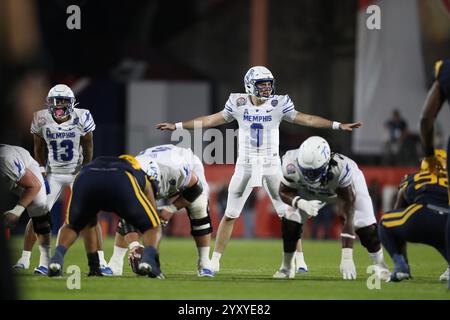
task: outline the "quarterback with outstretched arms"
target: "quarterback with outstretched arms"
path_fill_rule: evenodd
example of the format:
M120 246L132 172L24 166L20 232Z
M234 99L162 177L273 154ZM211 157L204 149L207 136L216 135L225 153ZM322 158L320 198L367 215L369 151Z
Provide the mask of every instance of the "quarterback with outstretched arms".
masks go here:
M226 210L218 229L215 246L211 261L211 266L216 273L220 268L219 261L230 238L235 221L240 215L246 201L254 187L263 186L271 199L277 213L281 217L286 217L287 206L282 202L278 192L281 179L281 163L279 153L279 124L284 120L295 124L319 128L330 128L350 131L361 126L361 123L355 123L343 124L312 115L296 111L294 104L288 95L275 95L275 80L272 74L265 66L256 66L249 69L244 78L245 93L231 93L223 111L191 120L175 123L161 123L156 125L156 129L165 130L188 129L214 127L237 120L239 125L239 144L238 157L234 174L229 185ZM312 204L305 202L304 209L308 211L315 210Z

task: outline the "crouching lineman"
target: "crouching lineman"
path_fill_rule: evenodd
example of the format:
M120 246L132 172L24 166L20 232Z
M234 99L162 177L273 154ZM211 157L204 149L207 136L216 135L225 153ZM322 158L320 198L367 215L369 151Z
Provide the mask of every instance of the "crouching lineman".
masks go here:
M332 153L326 140L317 136L313 136L304 141L298 150L290 150L282 157L282 166L283 176L280 188L280 195L284 202L296 209L301 209L302 203L306 200L318 200L328 203L342 202L342 207L345 219L341 234L342 240L342 252L340 270L344 279L356 279L356 270L353 260L353 240L355 239L354 230L359 237L362 245L366 248L373 263L377 266L378 276L385 281L389 279L389 271L385 263L383 253L378 236L376 221L371 200L363 174L354 161L343 155L336 153ZM275 278L294 278L295 272L293 258L297 243L301 237L302 225L309 216L300 210L300 221L295 222L283 219L282 224L282 234L284 246L284 255L281 267L274 275Z
M47 268L50 255L50 240L51 224L50 215L47 209L47 200L46 191L43 178L40 172L39 165L31 156L29 152L22 147L0 144L0 175L3 182L7 183L10 191L19 196L18 204L12 209L4 213L5 224L10 227L15 226L24 210L27 209L28 213L31 218L34 230L38 236L39 246L41 254L40 264Z
M62 275L64 256L69 248L75 241L80 231L86 227L96 228L97 220L97 213L101 210L117 213L120 217L132 223L143 235L143 240L145 247L143 251L142 260L138 267L140 273L161 279L165 278L156 261L156 253L157 238L160 231L160 220L155 210L155 203L153 187L148 179L151 162L151 158L144 156L137 159L129 155L125 155L118 157L99 157L82 168L73 185L73 190L67 214L67 223L60 229L57 246L49 264L49 277ZM99 257L94 247L91 252L87 252L90 271L88 275L101 276Z
M444 150L438 149L434 153L441 166L441 170L436 173L432 173L426 160L422 161L420 171L405 176L400 184L394 209L383 215L379 224L380 239L394 262L395 266L390 278L391 281L397 282L411 277L411 271L408 263L406 243L411 242L427 244L435 248L446 260L446 224L449 217L447 188L448 180L446 169L447 165L447 155ZM440 281L448 281L450 268L440 276Z
M198 253L198 260L197 264L198 276L215 276L210 267L209 254L212 229L208 206L209 188L205 178L202 162L190 149L182 148L168 144L153 147L143 151L135 158L149 157L154 161L152 182L156 191L155 196L159 204L158 208L168 213L164 220L169 220L171 215L182 208L186 208L191 223L191 234L194 238ZM127 249L128 242L130 249L138 244L139 235L131 222L120 221L117 230L113 256L108 264L115 275L121 275L123 271L123 259Z

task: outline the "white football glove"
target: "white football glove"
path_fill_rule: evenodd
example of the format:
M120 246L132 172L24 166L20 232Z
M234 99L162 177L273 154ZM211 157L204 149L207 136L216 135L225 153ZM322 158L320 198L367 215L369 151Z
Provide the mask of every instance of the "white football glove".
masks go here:
M355 265L353 259L353 253L352 255L353 249L351 248L343 248L342 251L340 267L340 271L343 276L344 281L345 280L349 280L356 279L356 270Z
M308 201L302 199L297 202L297 208L303 211L309 215L310 216L317 216L318 212L324 205L324 203L318 200L314 200Z

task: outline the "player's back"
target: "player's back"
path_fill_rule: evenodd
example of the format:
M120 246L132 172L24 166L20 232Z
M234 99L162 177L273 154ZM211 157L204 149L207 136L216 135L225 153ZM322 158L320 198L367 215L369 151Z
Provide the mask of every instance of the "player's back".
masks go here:
M26 168L34 167L34 170L39 170L39 166L37 162L32 158L29 152L25 149L21 147L12 145L0 144L0 176L3 182L7 184L10 190L17 187L16 182L20 180L25 173Z
M444 207L448 206L448 179L446 171L440 171L438 175L433 174L428 171L421 171L406 176L401 183L399 187L406 187L405 192L405 199L409 204L414 203L432 204L437 206Z
M133 175L136 179L138 183L142 190L144 189L146 183L145 176L144 172L139 169L139 165L134 157L128 156L122 157L101 156L96 158L86 165L81 169L81 173L90 172L114 173L126 171ZM106 180L105 183L109 183Z
M149 156L159 163L159 162L163 162L167 164L189 163L192 162L194 155L191 149L179 147L171 144L166 144L164 145L160 145L153 147L147 149L141 152L140 155L144 154Z
M0 157L4 159L4 161L14 161L14 159L18 159L22 161L25 165L26 166L28 166L30 162L34 162L35 161L27 150L21 147L17 146L10 145L4 144L0 144Z
M179 147L169 144L149 148L141 152L140 155L146 155L150 157L158 164L160 180L158 190L157 199L171 197L181 192L187 185L190 179L194 164L193 158L195 157L191 150L189 149Z

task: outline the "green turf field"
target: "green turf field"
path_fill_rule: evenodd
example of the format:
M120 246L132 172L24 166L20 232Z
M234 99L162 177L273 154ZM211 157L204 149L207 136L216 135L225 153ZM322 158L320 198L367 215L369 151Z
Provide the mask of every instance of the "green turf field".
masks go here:
M214 278L198 278L196 274L196 265L197 255L193 240L189 239L175 239L165 238L161 246L161 257L162 269L168 279L159 280L135 276L126 265L124 277L87 278L87 265L82 241L78 240L67 254L64 269L73 264L80 266L82 271L81 290L69 290L66 286L67 276L58 279L36 276L29 269L18 276L21 297L25 299L195 299L324 299L450 299L450 293L446 289L446 284L438 281L439 275L447 268L444 259L433 249L423 245L409 245L409 256L413 279L399 283L381 283L381 289L369 290L366 284L369 275L365 271L370 262L365 250L357 242L354 252L358 275L357 281L342 281L339 271L340 253L340 243L336 241L304 241L305 256L310 272L297 275L295 279L287 280L277 280L271 278L281 262L281 240L250 240L232 239L221 261L221 272ZM12 239L14 261L20 254L21 238ZM112 251L112 238L105 241L105 254L108 261ZM38 262L38 247L34 247L31 270ZM391 261L388 257L388 265L393 266Z

